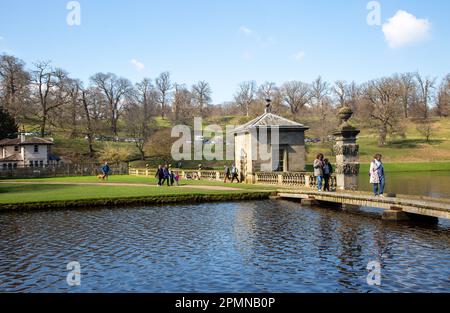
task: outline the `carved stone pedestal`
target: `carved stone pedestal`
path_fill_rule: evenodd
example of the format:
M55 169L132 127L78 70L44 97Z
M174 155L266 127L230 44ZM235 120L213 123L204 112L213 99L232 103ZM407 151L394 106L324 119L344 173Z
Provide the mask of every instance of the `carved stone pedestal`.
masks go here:
M356 142L357 136L360 132L359 130L349 124L348 121L354 112L348 107L343 107L339 112L339 116L341 120L341 124L337 130L332 133L335 137L334 153L336 157L336 181L338 190L358 190L358 177L360 165L359 164L359 146Z

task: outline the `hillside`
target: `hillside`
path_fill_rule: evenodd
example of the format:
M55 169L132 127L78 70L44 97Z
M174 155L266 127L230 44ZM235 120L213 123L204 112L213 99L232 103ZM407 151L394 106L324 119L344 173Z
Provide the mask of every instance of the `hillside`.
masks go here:
M435 118L432 125L433 130L429 144L417 130L418 124L410 120L405 126L405 137L389 137L389 144L381 147L377 144L376 130L361 126L361 132L357 140L360 145L360 159L362 163L370 162L372 155L376 153L382 153L386 163L421 163L450 161L450 119L441 119ZM86 158L88 152L87 141L83 138L72 138L61 129L54 128L50 130L55 140L54 153L78 163ZM94 149L99 152L106 147L123 148L129 150L131 165L142 166L149 162L152 166L162 162L171 161L164 158L149 155L146 161L139 161L139 152L134 143L120 142L112 142L94 141ZM332 142L320 143L307 143L307 161L311 163L316 154L321 152L331 158ZM237 125L246 122L248 118L240 116L223 116L206 119L205 123L221 125L225 130L225 125ZM221 167L224 162L199 161L184 162L185 167L196 167L200 162L205 167ZM154 122L159 129L169 129L173 126L170 121L158 118ZM313 127L306 134L307 138L319 138L318 131ZM314 121L306 120L301 122L307 125L314 125ZM33 125L27 125L27 129L34 129ZM126 137L126 133L118 135Z

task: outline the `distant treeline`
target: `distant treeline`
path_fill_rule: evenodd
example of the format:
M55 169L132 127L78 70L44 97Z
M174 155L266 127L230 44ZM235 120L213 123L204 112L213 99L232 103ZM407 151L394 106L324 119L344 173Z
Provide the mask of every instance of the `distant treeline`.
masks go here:
M420 119L425 125L431 116L447 117L450 112L450 74L443 78L424 77L417 73L404 73L376 79L360 84L345 81L327 82L320 77L312 82L288 81L279 86L271 82L266 82L259 86L253 80L240 83L230 102L213 105L211 98L212 92L209 82L201 81L189 87L172 81L169 73L165 72L153 79L147 78L133 85L129 80L111 73L94 73L86 86L81 80L72 77L63 69L54 67L49 61L38 61L27 67L23 61L14 56L5 54L0 56L0 106L10 114L18 124L37 125L42 136L50 127L62 130L71 136L86 138L89 148L89 154L93 156L92 142L100 136L118 136L134 138L136 146L144 158L144 147L148 140L157 130L155 119L166 120L169 125L182 123L191 125L194 116L210 117L235 115L249 117L261 114L267 98L271 100L272 112L300 121L306 116L311 116L316 121L314 126L323 138L336 126L336 110L343 106L350 106L355 113L355 119L378 131L380 144L385 144L388 134L401 132L401 123L410 118Z

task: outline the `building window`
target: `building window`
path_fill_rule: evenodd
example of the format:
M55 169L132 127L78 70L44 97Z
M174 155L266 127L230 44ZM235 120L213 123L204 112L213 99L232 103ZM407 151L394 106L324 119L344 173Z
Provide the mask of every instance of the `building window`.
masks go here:
M29 166L32 167L33 167L33 161L29 161Z
M38 145L34 145L34 152L37 153L39 152L39 146Z
M14 151L17 152L19 151L19 146L14 146Z
M44 165L43 161L41 159L40 163L40 167L43 167Z
M3 163L3 169L6 169L7 165L6 163Z
M39 162L38 161L34 161L34 166L37 167L39 166Z
M13 168L17 169L18 166L17 163L14 163L13 166Z

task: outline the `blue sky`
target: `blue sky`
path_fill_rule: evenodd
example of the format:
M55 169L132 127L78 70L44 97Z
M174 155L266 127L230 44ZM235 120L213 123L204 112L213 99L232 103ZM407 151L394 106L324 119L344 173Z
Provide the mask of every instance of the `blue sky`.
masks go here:
M366 20L368 13L366 0L307 0L277 1L255 0L164 0L139 1L135 0L79 0L81 7L81 26L69 26L66 21L68 0L43 0L39 1L19 0L10 1L0 0L0 53L9 53L21 58L29 65L38 60L52 60L54 65L66 69L73 76L87 81L94 72L112 72L136 82L145 77L155 78L162 71L170 71L174 81L189 85L202 79L211 83L214 103L231 100L238 84L244 80L272 81L278 84L288 80L311 81L319 75L331 82L340 79L360 82L397 72L418 71L425 75L441 77L450 72L450 18L450 1L434 0L380 0L382 26L369 26ZM396 15L399 10L404 11L403 17ZM391 24L383 28L395 16Z

